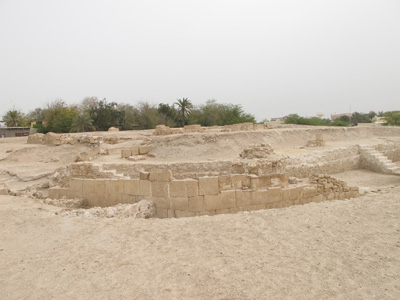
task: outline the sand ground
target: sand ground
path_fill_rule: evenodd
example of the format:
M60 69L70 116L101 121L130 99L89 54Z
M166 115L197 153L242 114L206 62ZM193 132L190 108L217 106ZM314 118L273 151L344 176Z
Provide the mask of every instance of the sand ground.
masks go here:
M26 196L0 196L0 299L243 299L400 299L400 176L383 175L363 170L345 172L333 176L367 192L363 197L341 201L337 200L276 209L217 216L174 219L89 219L81 217L63 217L57 214L63 208L46 205L31 197L28 191L48 182L56 169L73 162L77 154L88 149L84 145L51 147L43 145L28 145L25 138L0 140L0 181L12 189L26 191ZM206 141L198 136L171 138L155 138L157 157L147 159L154 163L173 160L200 160L238 157L244 146L260 137L251 132L238 139L238 135L221 135L220 140ZM275 152L290 155L298 153L311 153L314 149L304 149L305 137L294 133L290 140L283 139L277 130L264 138L273 138ZM329 135L326 149L349 145L400 141L398 134L387 137L361 135L355 136L346 131L342 140ZM120 133L138 141L151 137L149 132ZM121 162L120 156L98 157L95 162Z
M353 200L334 201L230 215L174 219L92 219L60 217L54 213L60 208L48 206L29 198L6 196L0 196L0 299L400 299L400 177L396 183L392 182L382 190Z

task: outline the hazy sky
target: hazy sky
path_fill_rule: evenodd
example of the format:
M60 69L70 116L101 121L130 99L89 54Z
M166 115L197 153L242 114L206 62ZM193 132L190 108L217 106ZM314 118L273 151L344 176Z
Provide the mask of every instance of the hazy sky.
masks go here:
M326 117L335 112L400 110L400 1L388 0L248 0L244 1L226 0L140 0L107 0L0 0L0 116L13 107L27 112L59 97L72 105L87 96L96 96L100 99L133 104L142 101L172 103L178 98L187 97L195 104L203 104L210 98L222 103L241 104L246 112L252 113L259 120L295 113L311 117L321 110Z

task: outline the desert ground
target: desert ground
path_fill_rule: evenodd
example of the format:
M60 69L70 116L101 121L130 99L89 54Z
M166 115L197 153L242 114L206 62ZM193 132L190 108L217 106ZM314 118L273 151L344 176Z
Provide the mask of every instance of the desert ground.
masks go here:
M385 153L395 165L400 166L400 130L396 128L334 128L285 127L260 131L227 132L215 129L200 133L160 136L154 136L152 131L87 133L88 136L118 137L118 143L101 145L111 154L113 149L141 144L152 145L152 154L141 161L128 161L119 154L94 156L88 162L110 168L120 164L133 170L171 167L183 172L173 176L215 175L216 170L205 170L209 165L238 160L242 149L256 143L268 143L274 150L275 155L287 159L287 174L305 182L310 173L324 173L359 188L360 196L352 199L326 201L286 207L208 216L177 218L91 218L62 213L72 208L45 204L48 187L64 182L59 178L67 166L74 164L77 156L87 153L94 147L83 143L56 145L27 144L27 138L10 138L0 140L0 184L8 191L8 195L0 195L0 299L400 299L400 176L368 170L352 163L356 156L356 145L368 145ZM306 141L314 139L316 133L323 133L326 145L318 147L308 147ZM205 166L193 170L187 166ZM118 174L125 177L133 174ZM346 158L347 153L355 156Z

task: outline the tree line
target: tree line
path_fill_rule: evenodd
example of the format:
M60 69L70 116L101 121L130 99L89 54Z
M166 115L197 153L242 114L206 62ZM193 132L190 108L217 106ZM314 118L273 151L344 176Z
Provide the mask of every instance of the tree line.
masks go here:
M378 112L371 111L368 113L364 113L354 112L351 116L343 115L339 119L332 121L329 119L324 119L316 117L302 117L296 114L292 114L288 116L285 120L285 124L311 125L318 126L356 126L360 123L372 123L375 117L383 117L386 122L382 125L391 126L400 126L400 111Z
M218 103L216 100L209 100L204 104L196 106L187 98L177 99L177 101L171 105L166 103L152 104L145 102L140 102L135 105L107 101L106 99L100 100L96 97L86 97L78 105L69 105L60 99L49 103L40 108L36 108L27 114L15 109L10 110L3 116L3 120L8 127L19 127L30 126L32 121L36 121L35 127L39 133L53 132L58 133L95 131L105 131L112 127L116 127L121 130L146 129L154 129L156 125L163 124L172 127L181 127L187 124L201 124L202 126L225 125L246 122L255 122L255 118L253 115L246 113L240 105Z

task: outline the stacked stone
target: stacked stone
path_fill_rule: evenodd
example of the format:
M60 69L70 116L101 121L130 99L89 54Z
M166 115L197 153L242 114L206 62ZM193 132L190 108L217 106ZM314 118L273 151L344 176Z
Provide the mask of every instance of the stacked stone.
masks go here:
M273 154L273 148L268 144L256 144L244 149L242 153L240 155L241 158L250 159L259 159L266 158L272 154Z
M310 179L310 184L316 184L317 186L318 193L322 195L326 200L338 199L342 200L345 199L357 197L359 196L359 191L358 187L348 187L346 182L344 182L324 174L317 175L312 175Z
M153 131L153 135L169 135L173 133L170 127L163 125L157 125L154 132Z

